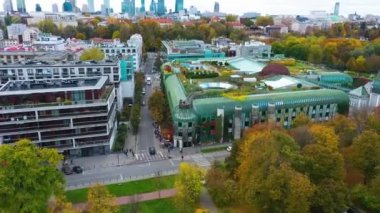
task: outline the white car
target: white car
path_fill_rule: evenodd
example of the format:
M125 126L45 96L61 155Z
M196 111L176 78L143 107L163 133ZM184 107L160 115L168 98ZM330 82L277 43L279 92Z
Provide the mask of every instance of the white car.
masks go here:
M229 146L225 149L229 152L231 152L232 148L232 146Z

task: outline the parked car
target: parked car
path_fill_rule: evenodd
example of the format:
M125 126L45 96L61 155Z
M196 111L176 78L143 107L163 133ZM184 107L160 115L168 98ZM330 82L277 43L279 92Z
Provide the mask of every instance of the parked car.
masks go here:
M154 147L149 147L149 154L151 155L155 155L156 153L156 151Z
M231 152L232 148L232 146L229 146L225 149L229 152Z
M69 166L71 165L65 164L64 164L61 169L61 170L65 175L69 175L73 174L73 169Z
M80 166L75 166L72 168L73 172L74 172L78 174L83 173L83 168Z

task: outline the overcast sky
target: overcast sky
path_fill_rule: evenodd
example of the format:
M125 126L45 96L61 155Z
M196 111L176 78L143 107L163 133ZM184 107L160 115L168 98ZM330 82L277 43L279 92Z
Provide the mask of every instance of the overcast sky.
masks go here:
M328 12L332 12L334 7L335 1L333 0L217 0L220 4L220 8L221 12L232 13L241 15L245 12L251 11L258 12L262 14L294 14L307 15L312 10L324 10ZM356 12L361 15L370 14L380 15L380 4L379 0L340 0L340 14L345 15ZM51 11L52 9L51 5L54 3L58 4L61 11L64 0L25 0L27 7L27 11L35 11L35 3L40 3L44 11ZM201 11L212 11L215 0L184 0L185 8L187 8L193 5ZM111 4L115 12L120 12L121 8L121 0L110 0ZM173 9L175 4L175 0L165 0L166 6L168 9ZM103 2L103 0L94 0L95 4L95 9L100 10L100 6ZM83 4L87 3L87 0L77 0L77 4L81 9ZM145 0L146 6L145 6L148 10L151 0ZM0 10L3 10L3 4L4 0L0 0ZM136 0L136 6L140 7L140 0ZM14 8L16 8L16 0L13 1Z

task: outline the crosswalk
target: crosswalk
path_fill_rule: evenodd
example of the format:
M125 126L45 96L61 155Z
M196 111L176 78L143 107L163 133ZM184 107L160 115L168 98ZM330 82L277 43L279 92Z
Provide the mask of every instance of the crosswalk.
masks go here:
M208 167L212 164L201 154L196 154L191 156L194 161L198 166L204 167Z
M163 160L167 159L167 156L165 155L160 151L159 151L154 155L150 155L149 152L145 152L137 153L135 155L136 160L139 161L143 162L154 161Z

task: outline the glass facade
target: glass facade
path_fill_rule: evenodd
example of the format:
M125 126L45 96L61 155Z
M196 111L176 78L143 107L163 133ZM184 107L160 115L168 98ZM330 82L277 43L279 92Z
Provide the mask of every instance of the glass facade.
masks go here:
M176 0L175 7L175 12L177 13L182 10L184 10L184 0Z

